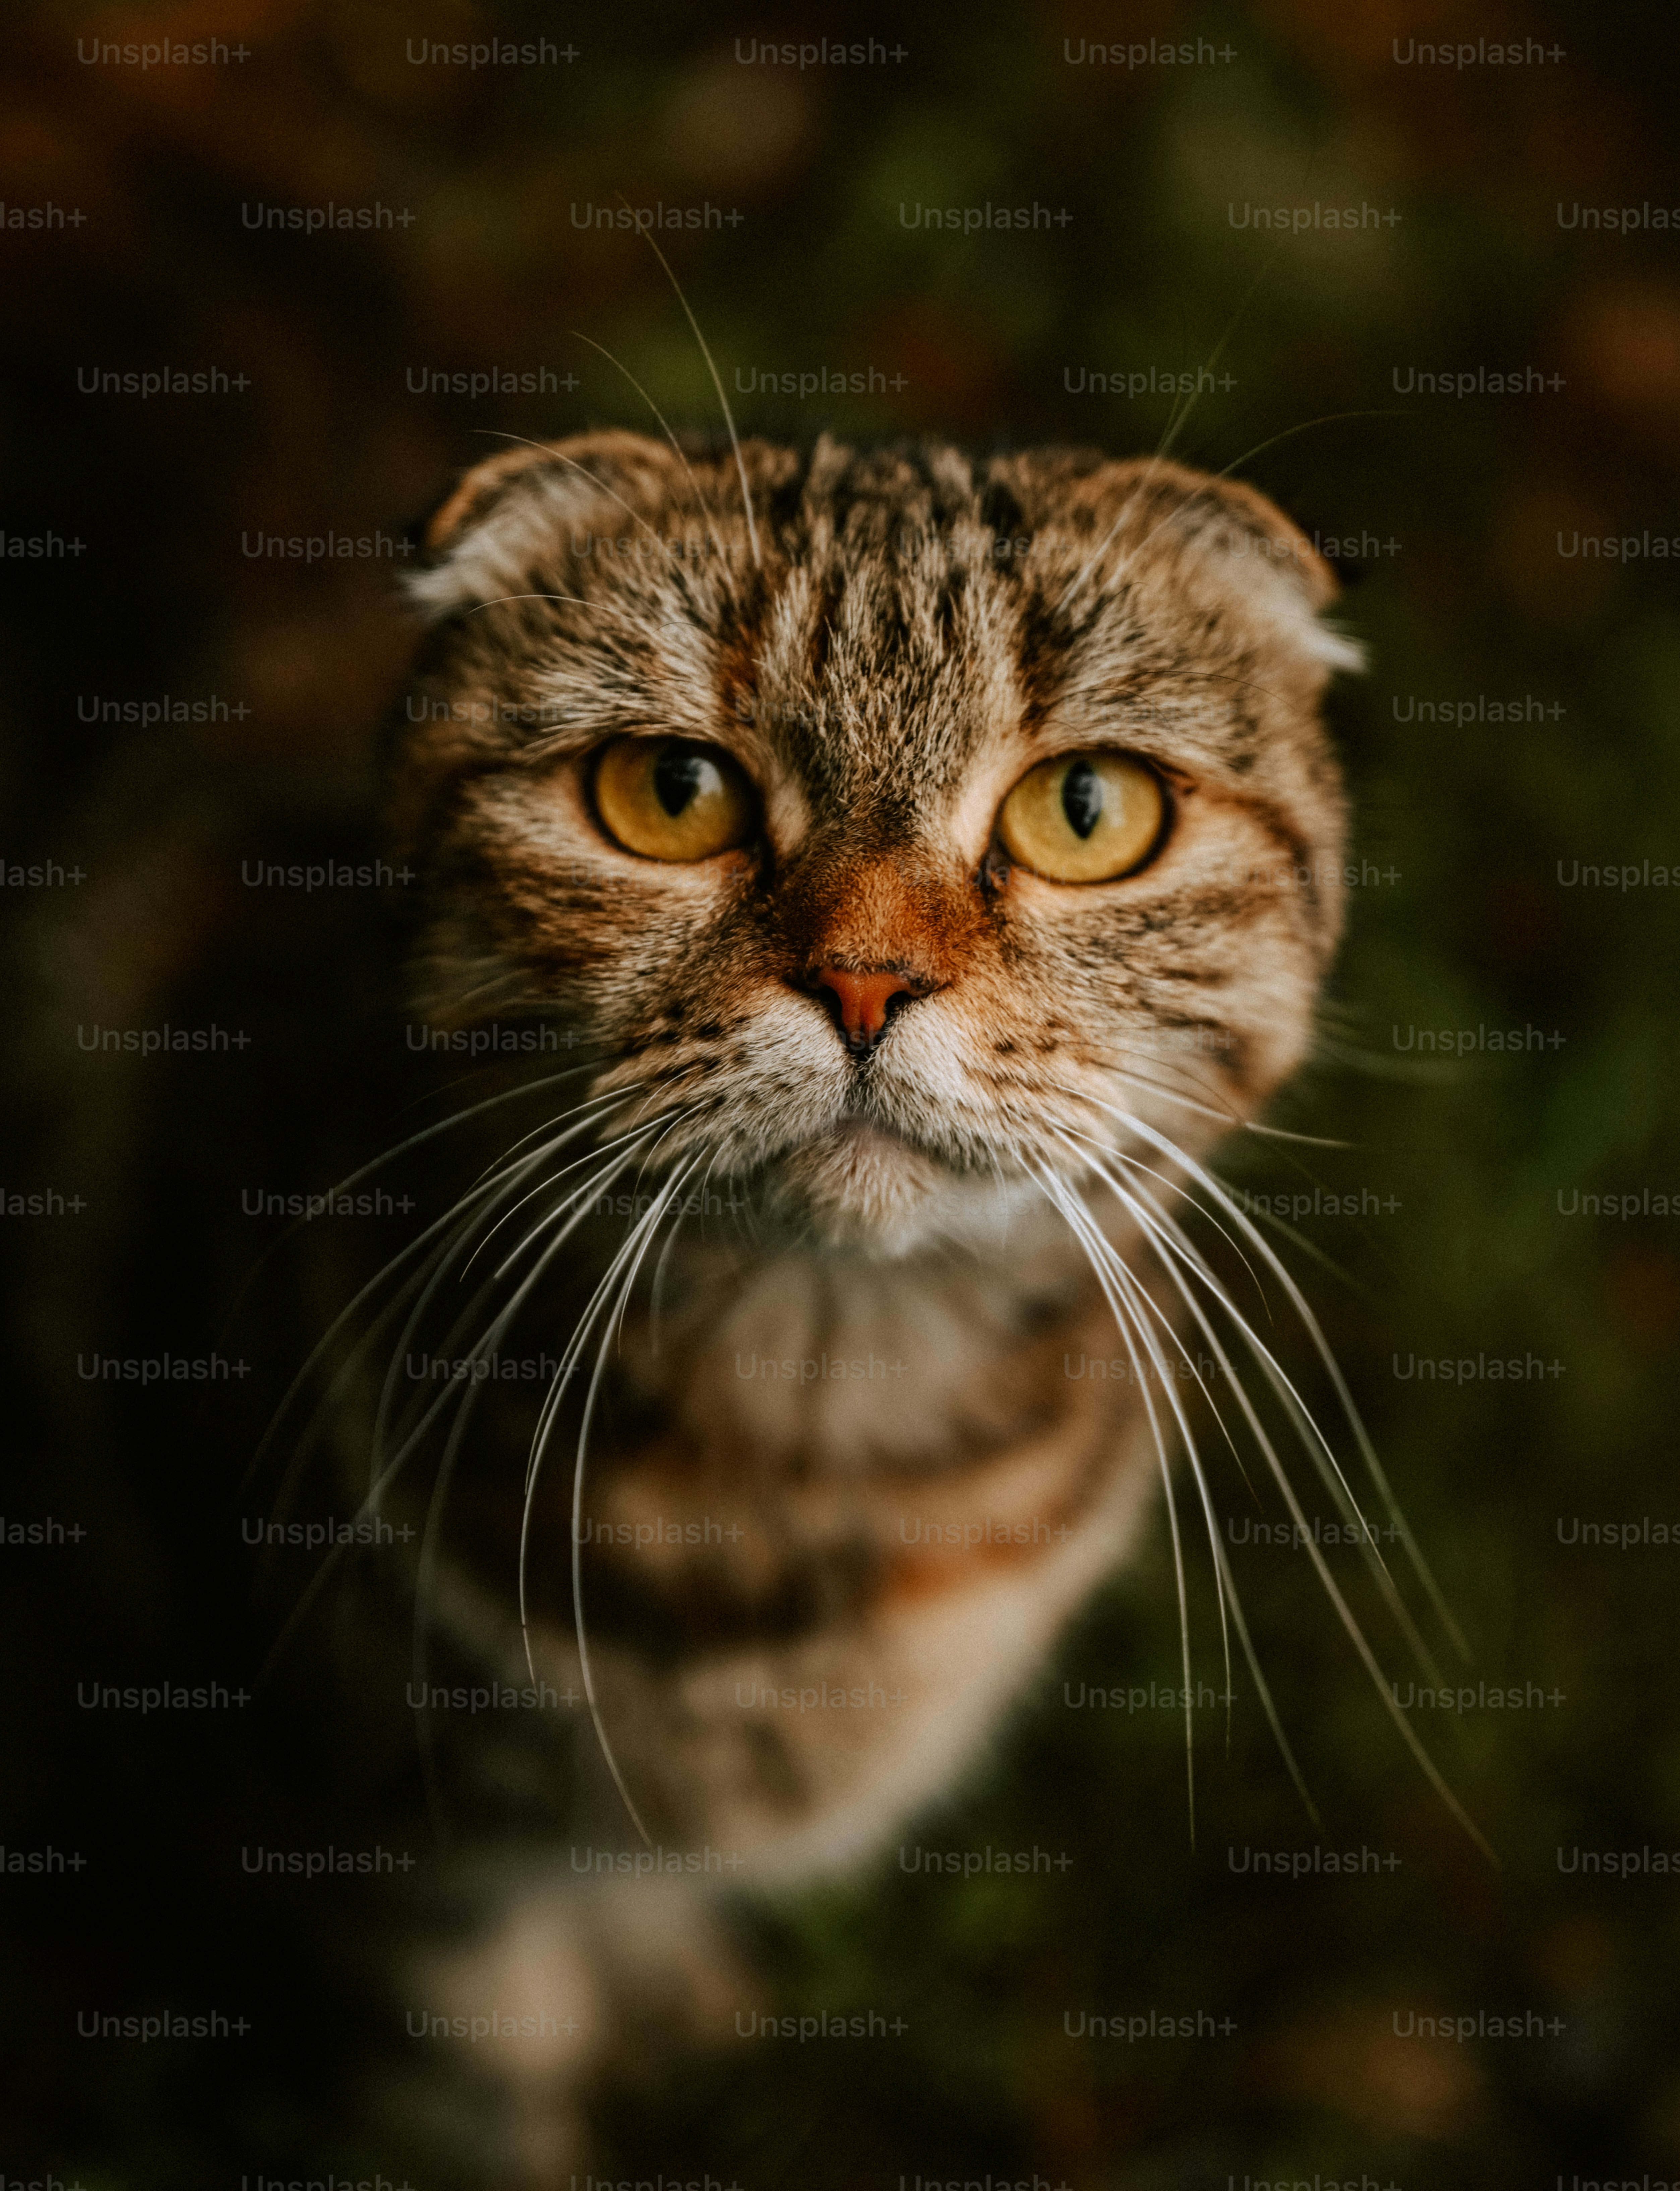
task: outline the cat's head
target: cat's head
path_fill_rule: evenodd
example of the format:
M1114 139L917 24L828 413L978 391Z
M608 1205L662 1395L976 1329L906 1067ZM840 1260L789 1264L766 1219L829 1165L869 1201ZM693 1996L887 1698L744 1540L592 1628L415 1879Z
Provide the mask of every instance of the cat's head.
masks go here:
M750 441L737 465L611 431L510 451L470 473L429 526L430 565L408 586L431 626L393 759L389 804L396 843L427 875L429 914L415 960L419 1004L437 1024L544 1016L602 1059L594 1087L635 1090L601 1135L663 1120L644 1151L658 1176L732 1177L766 1221L891 1253L961 1224L981 1202L1034 1196L1044 1170L1077 1181L1090 1142L1161 1160L1121 1124L1128 1113L1194 1152L1256 1108L1301 1059L1341 919L1344 799L1317 710L1326 678L1358 652L1318 620L1334 581L1307 542L1256 492L1162 462L1051 450L974 459L943 445L860 452L824 439L806 452Z

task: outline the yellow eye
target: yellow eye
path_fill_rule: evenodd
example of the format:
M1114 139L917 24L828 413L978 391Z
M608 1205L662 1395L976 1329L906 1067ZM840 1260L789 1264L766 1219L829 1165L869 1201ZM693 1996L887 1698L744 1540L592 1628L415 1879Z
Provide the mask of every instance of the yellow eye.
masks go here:
M594 771L594 796L598 816L608 833L624 848L648 857L669 862L698 862L746 842L756 828L755 804L748 781L736 763L719 748L674 737L658 738L622 737L604 749Z
M1160 838L1168 808L1160 780L1143 764L1118 753L1095 750L1058 756L1032 769L1011 791L999 814L998 831L1006 851L1016 862L1051 880L1090 884L1115 879L1142 865Z

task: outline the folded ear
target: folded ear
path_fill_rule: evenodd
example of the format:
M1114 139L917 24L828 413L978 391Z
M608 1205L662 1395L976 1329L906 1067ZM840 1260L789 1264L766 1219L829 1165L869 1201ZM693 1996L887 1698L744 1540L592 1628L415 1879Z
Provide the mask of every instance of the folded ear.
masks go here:
M628 521L625 504L634 509L666 490L675 460L667 447L638 434L616 430L573 436L550 443L521 443L504 450L465 473L419 531L429 566L405 578L407 597L432 618L521 590L537 572L551 569L566 530L622 531Z
M477 518L482 518L517 475L538 464L550 463L561 444L519 446L504 451L464 473L419 530L421 543L430 555L440 555L453 546Z
M1290 651L1326 669L1364 668L1364 652L1356 641L1318 620L1340 589L1333 569L1302 532L1265 496L1243 482L1196 472L1161 458L1104 462L1090 451L1053 451L995 460L989 476L1013 492L1029 526L1069 526L1090 543L1080 553L1096 583L1148 549L1159 560L1174 560L1187 580L1198 569L1239 583L1250 614Z
M1329 669L1363 670L1365 655L1358 642L1321 621L1321 613L1341 591L1335 570L1313 543L1270 499L1244 482L1186 473L1195 488L1185 499L1182 521L1186 538L1244 567L1256 609L1271 623L1277 635Z

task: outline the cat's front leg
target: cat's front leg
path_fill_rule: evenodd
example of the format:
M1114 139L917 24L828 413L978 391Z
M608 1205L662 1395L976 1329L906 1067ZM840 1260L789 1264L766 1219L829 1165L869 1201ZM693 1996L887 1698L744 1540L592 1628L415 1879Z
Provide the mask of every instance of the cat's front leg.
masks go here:
M754 1999L750 1961L715 1895L681 1881L629 1877L584 1886L549 1866L504 1869L485 1920L468 1935L417 1949L408 1959L404 2029L409 2066L380 2096L380 2112L455 2154L473 2191L540 2191L594 2170L600 2158L591 2107L607 2091L621 2104L660 2088L673 2061L726 2040L741 2003ZM480 1901L493 1868L481 1860L462 1869L464 1892Z

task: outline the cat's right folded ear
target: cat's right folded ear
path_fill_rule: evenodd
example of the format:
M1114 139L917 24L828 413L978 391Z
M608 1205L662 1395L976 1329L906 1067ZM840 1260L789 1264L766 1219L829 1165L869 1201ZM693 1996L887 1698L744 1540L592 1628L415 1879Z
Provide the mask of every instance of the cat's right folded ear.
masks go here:
M445 554L478 519L484 517L514 479L538 463L555 461L553 449L538 445L523 445L501 452L463 475L427 516L415 523L409 537L433 558Z
M418 566L403 573L402 588L409 600L429 618L441 619L522 589L521 578L565 515L567 468L556 447L523 443L501 451L469 470L454 483L429 515L410 529L409 539L421 552ZM578 485L588 495L589 481L579 477Z

